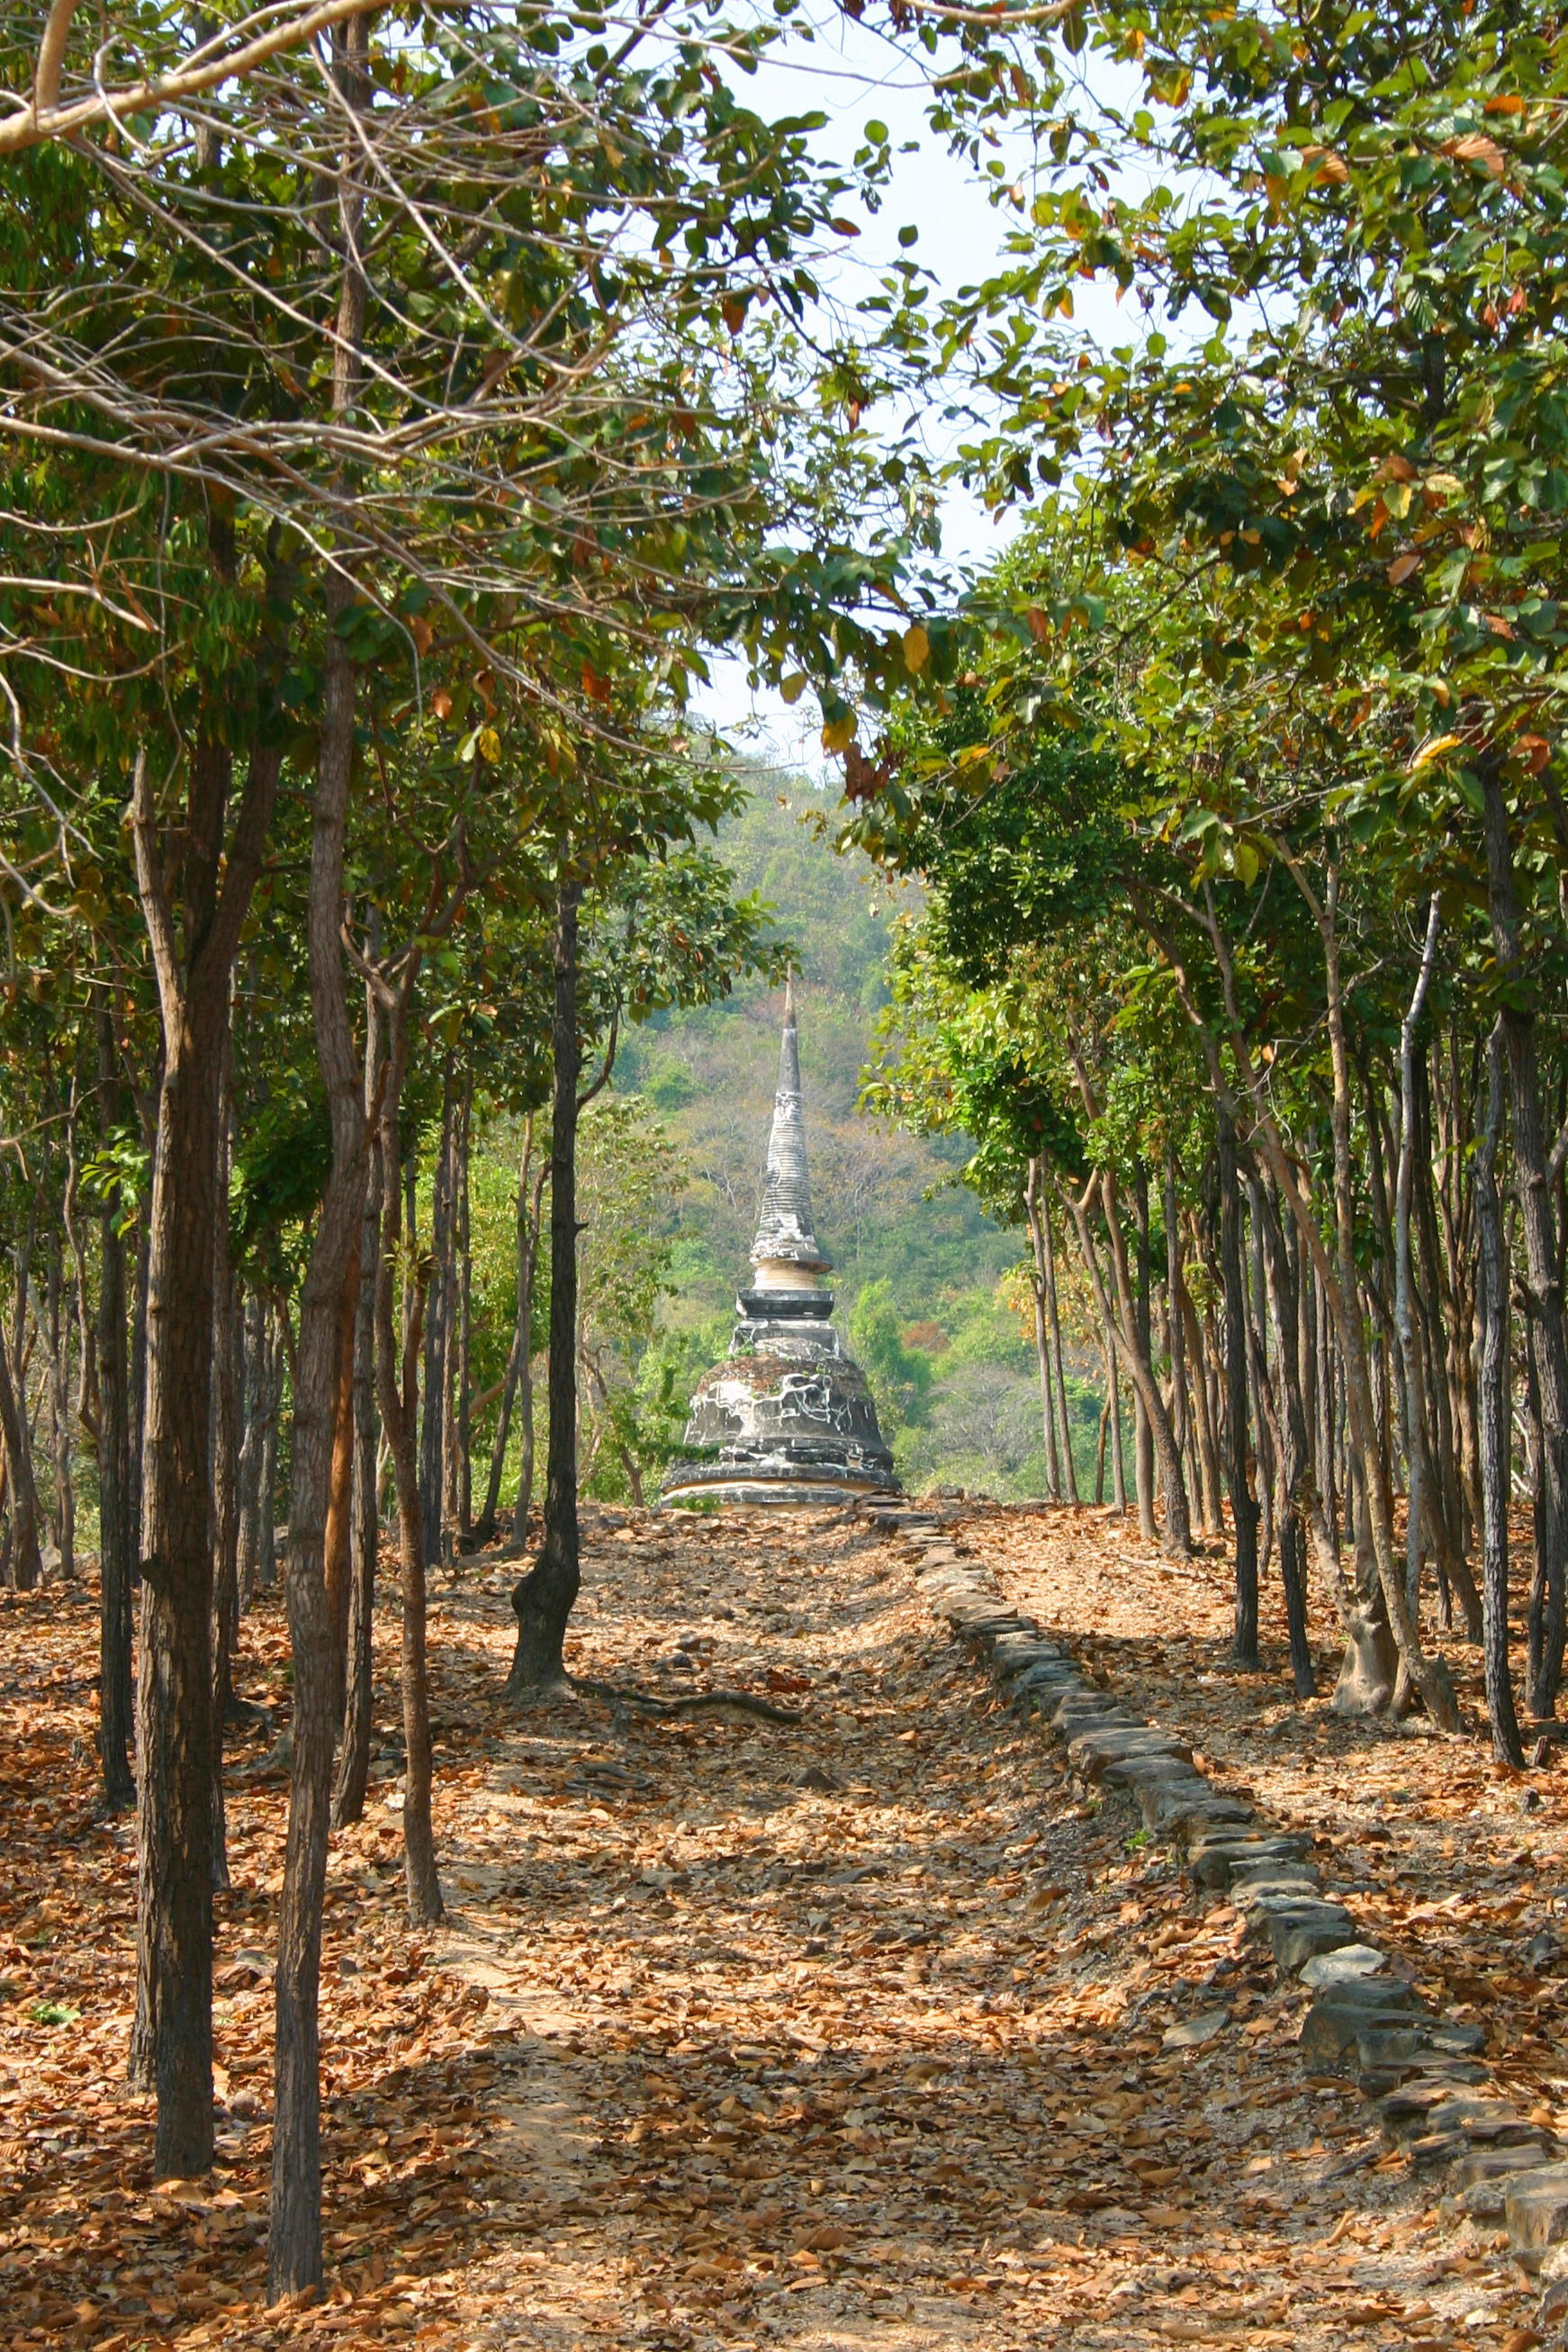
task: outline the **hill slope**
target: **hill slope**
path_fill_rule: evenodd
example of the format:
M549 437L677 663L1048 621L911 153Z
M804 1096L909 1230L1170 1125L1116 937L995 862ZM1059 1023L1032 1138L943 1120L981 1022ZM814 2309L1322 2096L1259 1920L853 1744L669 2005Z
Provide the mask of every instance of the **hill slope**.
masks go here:
M822 795L795 782L785 792L767 787L721 832L720 846L743 889L762 892L799 955L796 993L805 1118L817 1235L833 1265L840 1324L868 1367L906 1479L968 1485L1001 1494L1039 1492L1045 1471L1032 1347L999 1286L1020 1255L1020 1236L994 1224L960 1181L963 1145L891 1132L860 1116L854 1106L877 1015L886 1002L886 926L896 902L864 861L836 856L815 823L826 813ZM616 1066L616 1089L644 1095L679 1145L690 1182L671 1209L673 1291L661 1310L661 1349L686 1382L723 1350L755 1226L777 1068L783 993L753 981L718 1005L661 1015L628 1037ZM1082 1398L1089 1440L1099 1400Z

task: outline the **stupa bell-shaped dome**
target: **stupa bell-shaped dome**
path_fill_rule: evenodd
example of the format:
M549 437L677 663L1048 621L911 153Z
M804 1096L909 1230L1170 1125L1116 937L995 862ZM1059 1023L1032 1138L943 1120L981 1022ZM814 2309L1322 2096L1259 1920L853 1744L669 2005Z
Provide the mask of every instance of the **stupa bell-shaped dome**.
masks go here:
M815 1236L800 1084L797 1030L791 986L787 988L779 1072L761 1215L751 1256L754 1281L737 1298L738 1319L728 1358L703 1376L692 1402L684 1439L687 1455L670 1465L662 1487L666 1501L708 1496L731 1503L839 1504L858 1494L898 1491L899 1484L864 1373L844 1351L831 1319L835 1297L818 1281L830 1269Z

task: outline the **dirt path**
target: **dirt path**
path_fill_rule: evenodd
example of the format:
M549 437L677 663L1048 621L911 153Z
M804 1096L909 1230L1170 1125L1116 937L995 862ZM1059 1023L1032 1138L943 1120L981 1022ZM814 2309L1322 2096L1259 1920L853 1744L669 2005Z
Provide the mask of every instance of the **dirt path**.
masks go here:
M573 1664L593 1678L668 1694L742 1683L805 1713L798 1726L701 1715L659 1719L590 1699L526 1717L495 1705L510 1639L505 1574L465 1578L438 1601L431 1642L439 1678L438 1830L452 1922L416 1942L399 1925L395 1757L384 1752L366 1823L335 1844L326 1968L331 2305L289 2316L258 2309L267 2138L267 1973L283 1791L243 1783L230 1815L237 1893L226 1906L219 2032L230 2111L221 2185L158 2194L145 2176L146 2109L110 2087L128 1997L124 1854L79 1830L86 1884L55 1905L59 1945L35 1947L41 1884L0 1897L17 1975L0 2030L0 2096L20 2110L16 2184L0 2191L0 2307L16 2345L264 2344L324 2332L344 2345L804 2348L1248 2344L1501 2345L1530 2308L1518 2275L1473 2227L1440 2221L1397 2158L1383 2157L1356 2094L1304 2076L1274 1978L1226 1906L1199 1911L1167 1860L1077 1796L1038 1736L1020 1729L919 1598L897 1546L851 1525L732 1517L595 1524ZM68 1755L69 1712L51 1708L32 1766L90 1787L90 1759ZM45 2051L51 2078L39 2127L39 1999L93 2008ZM272 1633L252 1685L280 1673Z

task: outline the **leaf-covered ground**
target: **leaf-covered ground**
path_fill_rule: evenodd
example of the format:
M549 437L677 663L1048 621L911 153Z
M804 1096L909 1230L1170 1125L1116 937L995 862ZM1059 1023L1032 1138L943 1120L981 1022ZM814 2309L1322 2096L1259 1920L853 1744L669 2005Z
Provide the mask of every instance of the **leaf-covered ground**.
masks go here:
M222 2163L210 2183L153 2183L146 2104L121 2085L131 1988L131 1833L94 1818L90 1596L6 1596L0 1611L0 1748L7 1829L0 1918L0 2339L20 2345L266 2344L321 2335L353 2345L910 2347L1195 2344L1520 2346L1530 2297L1493 2234L1438 2212L1352 2089L1307 2077L1292 2044L1301 2007L1224 1904L1200 1910L1166 1858L1131 1837L1131 1817L1083 1801L1037 1734L1023 1731L918 1598L896 1543L807 1518L595 1519L572 1663L600 1682L665 1695L742 1685L805 1711L798 1726L710 1714L660 1718L595 1697L521 1717L498 1703L510 1640L506 1572L468 1570L436 1600L438 1824L450 1925L416 1938L402 1925L393 1610L378 1624L385 1738L365 1823L333 1843L324 2000L331 2299L313 2311L260 2309L269 2093L270 1959L286 1791L257 1739L235 1757L218 1974ZM1223 1564L1173 1575L1098 1514L984 1515L959 1531L998 1567L1013 1597L1082 1644L1146 1710L1188 1731L1222 1777L1334 1841L1328 1873L1446 2005L1501 2021L1503 2078L1554 2119L1563 2092L1549 1954L1562 1830L1554 1776L1500 1780L1475 1748L1333 1723L1321 1705L1294 1709L1279 1672L1242 1679L1225 1672ZM241 1688L286 1708L281 1624L265 1611L244 1630Z

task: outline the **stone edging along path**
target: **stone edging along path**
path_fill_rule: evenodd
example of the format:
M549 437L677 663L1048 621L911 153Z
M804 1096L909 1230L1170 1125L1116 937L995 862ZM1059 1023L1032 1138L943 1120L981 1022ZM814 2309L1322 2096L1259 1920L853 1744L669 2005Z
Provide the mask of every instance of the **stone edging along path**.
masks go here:
M1046 1725L1078 1776L1133 1803L1150 1837L1182 1850L1185 1873L1197 1891L1229 1899L1253 1938L1267 1943L1282 1975L1297 1977L1311 1996L1301 2027L1300 2055L1317 2073L1352 2078L1373 2104L1385 2143L1405 2150L1415 2171L1441 2175L1447 2210L1479 2221L1502 2221L1512 2253L1526 2273L1543 2279L1542 2325L1568 2315L1568 2150L1500 2095L1482 2056L1482 2028L1442 2020L1387 1965L1387 1955L1360 1940L1352 1914L1323 1886L1304 1837L1271 1828L1251 1806L1214 1785L1179 1738L1143 1719L1089 1675L1062 1643L1009 1605L981 1562L959 1550L937 1514L878 1504L864 1513L875 1531L902 1538L922 1596L987 1665L1016 1713Z

